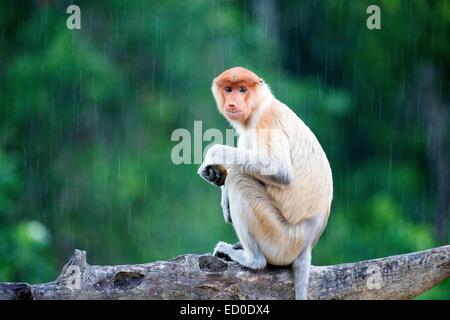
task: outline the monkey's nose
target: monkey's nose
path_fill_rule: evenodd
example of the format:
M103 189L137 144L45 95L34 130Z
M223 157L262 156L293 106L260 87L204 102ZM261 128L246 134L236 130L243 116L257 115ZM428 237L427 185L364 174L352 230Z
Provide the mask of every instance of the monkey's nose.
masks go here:
M236 105L231 103L228 105L230 109L235 109L236 107Z

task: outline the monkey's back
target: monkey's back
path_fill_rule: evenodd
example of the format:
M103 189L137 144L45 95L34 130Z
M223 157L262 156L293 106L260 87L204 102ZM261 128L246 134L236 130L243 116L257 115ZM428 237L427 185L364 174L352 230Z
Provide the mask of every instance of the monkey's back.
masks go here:
M288 185L268 185L267 190L276 203L283 215L284 219L290 224L295 225L318 215L328 215L330 210L333 192L332 173L327 157L316 137L306 124L289 108L277 100L274 107L276 111L274 116L279 117L275 123L287 136L289 143L290 153L294 176L292 183Z
M240 192L246 195L252 213L246 217L249 230L257 242L269 263L275 265L289 265L295 260L308 243L314 245L326 225L331 205L333 189L331 169L324 151L313 133L295 113L285 105L275 99L260 117L259 128L280 130L287 137L287 142L279 142L278 146L286 144L288 148L293 171L293 180L289 185L266 182L255 185L250 182L250 186L247 191L246 184L250 178L245 178L240 185ZM247 140L242 136L239 141L240 146L245 148ZM269 197L261 196L266 193Z

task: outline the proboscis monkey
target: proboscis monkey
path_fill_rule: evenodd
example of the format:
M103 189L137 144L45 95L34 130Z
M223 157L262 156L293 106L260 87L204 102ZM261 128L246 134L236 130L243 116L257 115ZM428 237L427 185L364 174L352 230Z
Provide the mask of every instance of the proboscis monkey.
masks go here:
M219 242L213 253L218 256L226 256L244 266L253 269L260 269L265 267L267 263L280 266L292 265L295 279L295 299L306 299L311 259L311 252L325 227L329 216L333 193L332 174L328 160L320 144L313 133L291 109L275 98L267 84L259 77L249 70L241 67L234 67L224 72L213 80L212 91L219 110L238 132L238 146L214 145L207 152L204 160L198 171L205 180L221 187L222 191L222 199L221 204L226 222L232 222L241 246Z

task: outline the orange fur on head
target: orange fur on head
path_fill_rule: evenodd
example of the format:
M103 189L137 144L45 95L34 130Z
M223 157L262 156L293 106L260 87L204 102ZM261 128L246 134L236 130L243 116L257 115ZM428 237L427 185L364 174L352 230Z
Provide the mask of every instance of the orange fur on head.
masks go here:
M213 93L220 111L227 119L245 124L252 113L254 105L253 101L256 96L260 84L262 84L262 80L255 74L251 71L242 67L235 67L225 71L214 79L212 89Z
M228 85L234 85L239 84L251 87L256 84L260 83L261 79L255 74L251 71L245 68L241 67L234 67L225 71L215 78L213 82L218 86L223 88Z

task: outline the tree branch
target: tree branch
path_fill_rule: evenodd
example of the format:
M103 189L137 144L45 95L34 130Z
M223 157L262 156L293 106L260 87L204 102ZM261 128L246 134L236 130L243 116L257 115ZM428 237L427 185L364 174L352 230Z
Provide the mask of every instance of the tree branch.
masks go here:
M64 267L60 275L55 281L44 284L31 285L24 283L0 283L0 299L180 299L293 299L294 295L292 274L289 268L281 268L269 267L260 271L254 271L243 268L233 262L226 262L210 255L200 255L190 254L179 256L170 261L162 261L137 265L99 266L89 265L86 261L86 251L75 250L74 254ZM409 299L417 296L450 277L450 245L428 250L378 259L331 266L312 267L308 295L308 299Z

